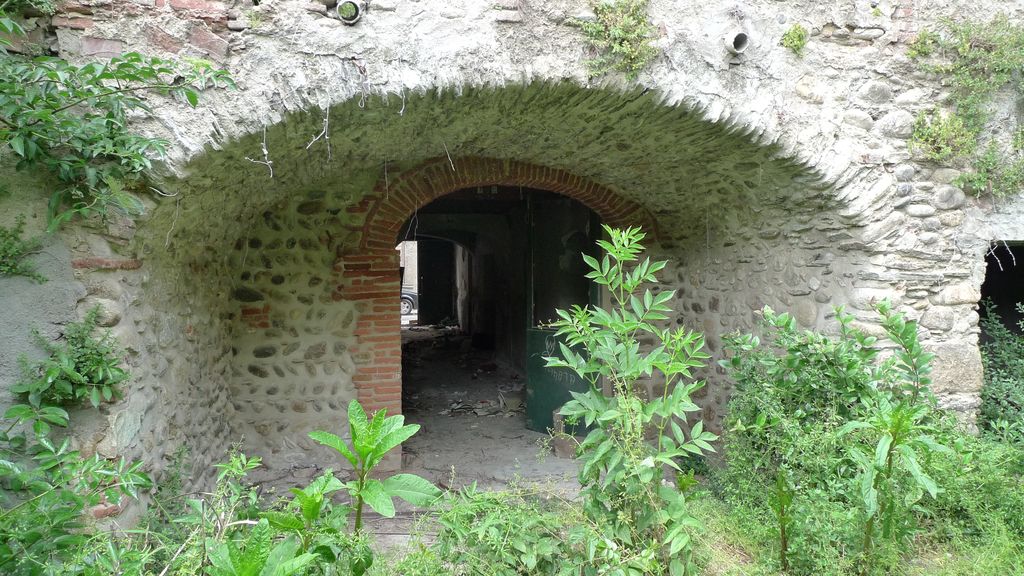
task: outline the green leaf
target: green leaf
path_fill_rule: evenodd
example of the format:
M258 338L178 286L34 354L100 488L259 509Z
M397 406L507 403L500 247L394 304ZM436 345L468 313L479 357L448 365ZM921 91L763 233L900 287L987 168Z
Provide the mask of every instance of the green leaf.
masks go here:
M403 426L389 433L379 440L374 450L378 455L382 456L418 432L421 427L417 424ZM390 418L399 419L399 422L403 421L402 416L394 416Z
M441 490L424 478L411 474L398 474L385 479L382 484L385 492L390 496L397 497L415 506L424 507L429 506L441 496Z
M897 447L897 451L902 455L908 470L919 486L928 492L932 498L936 498L939 491L939 489L935 481L921 470L913 450L908 445L902 445Z
M262 512L261 516L267 519L271 526L280 530L287 530L298 531L305 528L305 524L302 519L288 513L272 511Z
M353 468L358 468L359 461L342 439L336 435L325 431L313 431L308 434L310 438L319 443L328 447L332 448L338 452L349 461Z
M25 156L25 140L23 136L17 135L9 140L9 144L14 151L20 156Z
M872 426L866 422L860 421L851 421L839 428L836 432L837 436L843 436L855 430L871 428Z
M350 428L350 432L353 445L359 457L364 460L368 457L367 435L370 423L364 410L357 400L352 400L349 405L348 410L348 417ZM372 446L372 442L368 445Z
M18 420L23 420L32 417L35 413L29 405L19 404L10 407L3 415L3 419Z
M893 441L893 437L889 433L885 433L879 440L876 446L875 453L875 466L881 469L885 467L888 457L890 447Z
M380 515L389 518L394 517L395 510L392 498L387 492L384 486L380 481L373 479L368 479L359 494L363 499L364 502Z
M274 546L262 563L262 568L257 574L261 576L291 576L303 570L316 559L316 555L310 553L295 556L300 546L296 538L291 537Z

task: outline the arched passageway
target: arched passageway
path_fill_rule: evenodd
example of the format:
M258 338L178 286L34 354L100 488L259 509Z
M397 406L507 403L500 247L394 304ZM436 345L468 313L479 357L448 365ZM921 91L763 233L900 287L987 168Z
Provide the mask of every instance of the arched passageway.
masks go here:
M394 180L378 184L375 199L356 208L367 213L359 243L343 251L334 267L340 271L340 278L332 298L354 303L361 318L357 321L355 334L361 337L356 353L360 360L356 362L357 373L353 378L360 401L371 409L386 408L392 413L401 412L401 343L397 329L400 324L399 294L401 286L398 255L394 248L403 226L413 214L436 199L461 190L484 186L513 186L545 190L572 198L591 209L606 223L624 226L643 226L655 236L657 229L652 217L644 208L594 183L560 170L519 162L480 158L449 159L441 158L432 160Z
M400 260L395 247L409 218L437 199L465 190L523 188L568 198L593 211L604 224L644 227L654 256L671 260L662 280L676 292L674 321L705 331L711 352L719 351L721 333L751 327L754 310L766 304L795 311L803 324L814 325L839 300L845 285L843 243L853 237L848 221L834 209L813 173L733 128L703 120L698 112L663 105L654 94L625 94L558 83L411 96L404 102L349 102L326 111L332 131L329 144L317 136L325 125L323 112L301 113L192 161L188 178L165 182L165 192L179 195L156 209L140 237L151 273L147 290L161 293L163 332L184 332L180 362L152 377L167 401L193 407L175 412L167 428L185 431L194 450L207 454L244 435L246 451L274 462L273 477L313 468L328 455L305 437L310 429L344 432L346 404L355 397L370 409L402 410ZM706 418L713 428L728 397L728 387L714 383L703 400ZM203 434L202 421L219 423L216 439ZM260 161L264 142L274 171ZM202 285L188 280L201 274Z

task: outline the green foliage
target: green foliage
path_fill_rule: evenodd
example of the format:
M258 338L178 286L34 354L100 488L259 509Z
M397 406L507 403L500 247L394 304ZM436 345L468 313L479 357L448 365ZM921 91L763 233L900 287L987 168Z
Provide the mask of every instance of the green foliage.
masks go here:
M781 569L785 572L789 570L789 531L792 527L794 522L792 506L795 494L794 489L785 470L780 470L777 476L775 489L769 500L769 506L775 517L779 532L778 538L779 546L779 561Z
M44 403L11 406L2 417L5 427L0 436L0 484L4 489L0 494L0 573L30 576L50 574L84 550L95 548L85 519L92 508L99 506L117 506L127 497L136 498L139 490L150 486L150 482L138 464L104 459L99 454L86 457L72 449L70 439L56 440L51 435L52 427L68 426L68 413L62 408ZM112 572L93 571L94 575Z
M9 0L0 5L0 10L9 14L23 14L28 11L33 11L40 12L44 14L54 14L56 10L56 3L51 0Z
M799 23L794 23L783 35L781 41L781 45L789 49L798 56L802 56L809 39L809 32Z
M683 328L662 329L656 323L665 320L674 292L640 288L657 282L656 273L664 268L666 261L641 260L643 233L634 228L620 230L604 227L610 240L597 242L606 254L600 261L584 254L584 259L591 271L586 276L607 289L616 307L610 310L589 306L557 311L560 319L554 325L567 344L560 345L560 357L545 358L549 367L571 369L591 384L586 393L573 393L573 399L560 410L570 421L583 421L591 430L578 449L579 473L584 512L589 521L605 530L604 539L588 542L588 560L605 553L628 573L691 574L695 571L690 552L690 530L696 523L686 508L685 493L662 482L666 468L683 472L676 459L713 450L709 443L718 437L704 430L700 420L683 432L688 413L699 411L689 396L704 383L691 381L692 370L704 366L703 336ZM660 396L648 397L640 381L652 377L664 384ZM606 397L599 386L601 378L610 385L615 394ZM654 341L653 349L641 350L640 339Z
M0 438L0 550L0 573L13 575L72 574L111 574L106 568L125 566L123 550L108 534L96 541L86 520L92 508L117 507L126 497L137 498L138 491L152 485L139 464L105 459L96 453L87 457L72 449L71 440L63 433L59 439L53 436L53 427L66 427L70 416L58 403L93 396L94 391L110 388L123 378L123 370L112 371L107 362L116 366L112 344L106 334L100 341L92 338L97 316L94 310L84 321L69 326L63 347L40 341L55 356L34 366L33 380L11 388L28 396L28 404L13 404L3 415L4 426ZM59 370L49 369L58 364Z
M371 478L371 474L387 453L419 431L419 425L405 425L403 415L387 417L386 410L378 410L371 419L356 400L349 404L348 413L351 446L334 434L322 431L309 432L309 436L314 440L335 450L351 464L356 476L354 480L343 483L332 475L326 475L320 482L313 485L314 491L293 490L304 521L307 525L319 516L327 494L341 490L347 491L352 501L355 515L354 532L358 536L362 530L364 504L385 517L393 517L395 513L393 498L397 497L416 506L429 506L440 497L441 491L428 481L414 474L397 474L381 480ZM364 546L350 558L350 568L354 576L360 576L373 564L373 554L368 546Z
M38 249L40 245L39 239L35 238L23 239L25 220L24 215L18 215L12 228L0 227L0 276L25 276L40 282L45 282L46 278L36 272L30 264L25 261L26 257Z
M599 55L587 63L592 75L597 76L613 71L625 72L627 79L634 80L658 53L651 43L655 29L648 19L647 10L648 0L609 0L595 3L593 8L597 17L596 21L580 20L576 21L589 44L598 50Z
M50 215L51 229L76 216L103 215L112 207L130 214L142 213L142 204L130 191L141 188L142 173L151 167L152 158L163 156L167 142L142 136L129 131L129 114L148 110L143 95L148 92L180 98L193 107L197 105L199 91L208 87L232 85L231 77L208 62L199 60L176 62L130 53L109 60L77 66L57 58L45 57L28 58L6 52L0 43L0 145L6 145L18 160L17 169L45 168L55 175L63 185L50 196ZM0 32L21 36L23 29L0 9Z
M1021 332L1024 328L1019 325L1016 331L1006 325L991 301L984 301L986 314L980 323L986 338L982 341L981 347L984 364L984 385L982 391L982 402L978 418L979 427L984 431L1001 439L1024 446L1024 336ZM1017 304L1018 312L1024 313L1024 306Z
M835 310L839 328L836 338L798 329L792 316L765 309L762 326L767 342L751 335L735 335L726 340L731 357L721 363L737 381L737 391L730 405L726 443L727 466L718 476L721 492L732 501L754 510L764 509L758 500L767 500L777 530L780 567L798 574L809 574L844 566L864 575L893 569L901 545L913 534L925 493L934 502L941 491L933 467L936 456L954 453L938 438L942 423L929 390L931 355L923 351L917 338L917 327L884 302L878 306L883 328L896 350L887 360L879 359L877 340L852 327L852 317L840 309Z
M419 431L419 425L404 425L404 416L399 415L388 417L385 410L378 410L370 420L359 403L354 400L349 404L348 415L351 438L351 447L336 435L321 431L315 431L308 434L312 439L337 451L351 464L356 474L356 480L340 486L351 494L355 504L355 531L360 532L363 504L367 505L382 516L393 517L395 512L393 498L397 497L417 506L428 506L440 496L440 491L426 480L412 474L398 474L380 481L369 476L387 453Z
M993 440L991 436L978 437L961 434L949 443L956 448L957 456L936 459L934 476L944 489L938 496L934 511L935 532L954 541L972 540L983 541L1004 533L1014 540L1024 554L1024 449L1019 445Z
M1019 145L1015 144L1012 152L1004 152L996 142L990 141L981 153L975 156L971 170L960 175L954 183L977 194L986 193L998 196L1003 196L1021 190L1024 186L1024 155Z
M441 528L438 534L438 554L458 567L455 574L487 574L497 576L515 576L523 574L568 575L579 574L580 558L567 538L569 521L577 515L570 506L543 505L535 495L520 491L482 492L474 485L464 489L447 502L438 519Z
M939 44L941 39L938 34L926 28L920 31L908 47L907 53L908 57L914 59L927 57L933 55L939 47Z
M275 543L269 523L266 519L261 519L252 527L241 546L234 540L229 540L213 548L210 552L210 563L205 572L211 576L289 576L300 573L317 558L314 554L306 553L299 554L299 544L297 538L291 537Z
M356 402L348 408L352 439L351 446L325 431L310 433L317 440L355 459L356 480L344 483L330 469L304 487L292 488L288 497L269 503L261 500L257 489L244 483L249 472L261 466L261 459L248 457L233 448L226 462L216 465L219 471L215 490L186 500L183 507L159 505L161 512L129 536L122 538L98 531L93 539L75 546L66 574L106 574L123 572L90 571L92 567L118 565L135 567L125 574L145 574L229 576L359 576L383 572L373 572L374 556L370 538L362 528L360 510L363 502L384 514L395 514L391 498L397 496L418 505L430 505L440 497L440 491L425 480L405 473L381 481L368 477L384 454L417 431L417 426L405 426L400 416L387 417L382 410L370 419ZM423 551L398 563L410 567L406 575L436 576L441 566L432 555ZM351 502L341 504L334 496L347 491ZM353 511L357 517L349 528Z
M792 475L791 480L802 487L802 492L819 491L830 493L841 489L842 481L836 474L850 475L850 464L841 457L846 448L834 432L856 414L863 401L874 395L879 384L889 380L877 361L876 339L851 327L852 316L839 309L835 312L840 332L836 338L798 329L794 317L765 308L761 325L762 337L737 334L726 339L726 348L732 356L721 363L736 382L735 392L730 402L726 425L730 431L725 437L726 467L717 474L725 480L722 488L730 498L745 499L747 495L772 488L778 475L783 472Z
M84 519L90 509L101 504L117 505L126 497L136 498L139 489L148 487L150 481L140 470L140 465L108 461L97 455L87 458L70 449L70 441L66 439L57 444L47 436L37 436L34 442L6 435L0 441L8 447L6 451L28 459L19 464L8 460L0 461L0 479L9 487L0 512L0 572L13 575L41 575L89 542ZM18 422L22 419L9 413L4 419Z
M20 381L10 388L13 392L24 395L33 409L49 404L68 405L87 399L96 408L101 402L109 401L119 394L119 385L129 378L129 373L121 367L121 358L116 343L108 330L97 333L100 307L93 307L81 322L68 323L61 343L51 343L37 335L40 346L45 349L49 356L32 364L22 358L22 376Z
M919 117L911 141L912 146L924 152L925 156L938 162L969 164L974 168L958 182L979 194L983 192L1002 197L1019 191L1024 183L1024 157L1019 146L1006 147L993 140L978 153L978 142L991 115L991 102L996 93L1008 85L1020 86L1015 80L1024 66L1024 27L1011 21L1004 15L999 15L987 22L946 20L939 32L924 29L908 49L908 55L919 61L924 69L939 74L952 90L953 113L945 117L936 110Z
M921 151L927 158L936 162L944 163L971 156L977 148L977 133L966 126L964 120L956 114L944 115L935 109L927 112L920 112L915 120L909 145L912 149Z

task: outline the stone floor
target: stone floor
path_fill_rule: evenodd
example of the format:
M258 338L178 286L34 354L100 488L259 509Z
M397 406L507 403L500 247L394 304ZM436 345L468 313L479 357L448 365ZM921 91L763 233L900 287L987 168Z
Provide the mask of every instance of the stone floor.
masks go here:
M495 360L491 353L470 349L468 341L452 328L416 328L403 330L403 408L407 421L421 426L419 433L404 443L403 466L405 471L419 474L442 486L456 488L475 482L482 488L500 488L511 482L540 482L567 489L575 485L576 464L573 460L556 458L544 444L549 435L526 429L523 400L525 381L506 364Z
M522 404L524 380L506 364L495 361L490 353L472 350L467 340L452 328L408 327L403 329L403 409L407 422L421 425L420 431L403 444L403 472L418 474L445 489L455 490L473 483L484 489L502 489L511 483L536 485L565 497L571 497L578 492L575 460L557 458L543 445L548 435L526 429ZM420 520L418 511L396 499L397 516L389 519L370 512L365 516L367 529L375 534L375 548L395 554L422 538L430 540L436 526Z

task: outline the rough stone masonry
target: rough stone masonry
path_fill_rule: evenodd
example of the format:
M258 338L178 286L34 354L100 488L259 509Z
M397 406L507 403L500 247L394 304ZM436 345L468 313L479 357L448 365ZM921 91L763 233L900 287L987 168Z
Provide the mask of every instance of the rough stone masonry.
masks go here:
M162 56L208 58L232 72L239 89L205 91L199 108L153 97L153 115L137 119L139 129L170 140L169 159L144 219L81 223L63 230L38 257L52 280L41 289L24 278L0 279L0 307L40 310L40 314L3 314L0 382L16 379L15 357L32 351L30 332L36 325L55 336L61 325L95 304L125 348L133 375L125 396L76 428L76 440L83 451L143 458L158 472L181 446L189 450L195 478L203 478L230 443L244 436L246 449L282 474L326 458L305 437L312 428L338 429L353 396L372 408L402 409L396 231L417 208L448 192L480 185L528 186L572 196L612 223L645 225L656 255L672 260L663 282L677 291L675 322L706 332L710 352L720 354L722 334L751 328L763 305L791 311L804 327L828 327L834 306L845 305L868 332L879 332L872 304L886 297L919 322L927 349L936 353L935 388L943 403L972 416L981 384L977 309L987 250L993 240L1024 240L1024 202L969 198L953 184L957 170L928 163L907 149L915 114L942 103L949 97L939 78L922 73L904 54L916 31L946 16L987 19L999 9L1020 20L1024 8L996 0L757 0L747 1L651 0L658 56L633 84L619 77L589 78L584 63L591 55L572 19L594 17L585 2L573 0L372 0L356 26L343 25L329 5L298 0L69 0L55 17L27 22L29 32L72 62L136 51ZM48 183L20 174L5 177L14 193L0 201L2 224L26 208L40 229ZM728 383L709 370L703 417L715 423L729 395ZM797 21L813 33L802 59L779 45L780 37ZM993 125L1012 125L1017 111L1009 99L999 104ZM750 45L738 56L724 46L743 32Z

